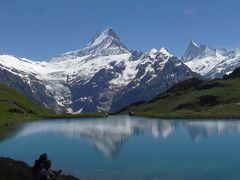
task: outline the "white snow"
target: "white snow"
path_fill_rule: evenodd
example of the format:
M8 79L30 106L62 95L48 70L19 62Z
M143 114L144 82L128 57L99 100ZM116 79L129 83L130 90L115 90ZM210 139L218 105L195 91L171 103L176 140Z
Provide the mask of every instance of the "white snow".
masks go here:
M137 66L139 65L140 61L140 60L135 61L131 61L129 60L130 56L130 54L125 58L124 63L125 67L124 71L120 74L118 74L118 77L110 81L110 84L117 86L124 86L128 84L128 83L134 79L138 71Z
M199 47L199 45L193 41L191 41L191 44L197 47Z
M225 53L220 49L221 50L216 49L216 53L217 52L214 56L211 54L206 54L203 56L195 58L185 63L191 70L200 74L203 76L208 75L212 78L216 78L216 74L222 73L220 72L228 73L232 72L233 69L239 66L240 54L238 54L238 50L235 49L234 51L230 50L227 50L227 54L225 51ZM229 68L232 70L227 70Z
M0 55L0 68L5 69L23 78L30 84L30 80L29 75L33 75L45 84L47 90L47 94L52 96L57 101L60 106L71 104L71 93L68 87L63 84L68 84L73 82L82 80L86 83L93 77L95 73L104 68L108 69L112 69L111 62L114 60L116 64L125 63L126 67L123 73L118 75L120 76L110 83L120 85L128 84L135 76L137 72L136 68L140 61L130 61L129 59L132 54L128 53L124 54L104 56L100 56L92 59L88 59L89 56L77 57L68 56L64 58L64 57L55 58L54 61L43 61L41 62L18 58L8 55Z
M158 52L156 48L155 50L154 47L149 53L149 55L151 58L155 58L156 57Z
M152 66L155 62L149 59L142 56L137 60L132 61L130 58L132 53L127 53L115 55L100 56L89 58L89 56L76 56L65 53L63 56L57 57L50 61L33 61L26 59L22 58L18 58L8 55L0 55L0 68L3 68L23 78L31 85L31 79L29 76L31 75L37 78L41 83L45 85L47 94L55 99L60 106L67 106L74 102L72 102L71 92L67 85L71 85L73 83L80 82L84 84L90 81L93 76L100 70L104 68L110 70L114 68L114 66L123 66L123 71L120 73L115 73L116 77L109 82L109 87L114 88L115 92L120 91L127 85L136 78L140 65L147 64L144 74L140 77L139 81L147 74L151 75L152 77L148 82L155 78L154 74L156 73ZM167 61L168 60L164 59L158 63L162 65L162 69ZM90 100L83 97L79 99L81 101ZM152 55L158 53L157 50L152 50ZM169 53L162 49L162 53L169 55ZM75 113L69 109L68 112Z
M81 114L81 113L83 109L84 108L80 108L79 110L72 113L73 114Z
M162 47L159 52L163 55L164 55L168 57L172 57L173 55L168 52L168 50L163 47Z
M191 70L200 74L206 78L214 79L215 78L219 78L223 76L224 74L232 72L235 68L240 66L240 48L231 49L221 48L211 48L205 45L198 45L191 41L183 57L182 58L183 61Z
M132 53L127 48L123 46L119 39L110 28L108 28L95 38L83 49L65 53L60 56L52 58L50 61L34 61L23 58L19 58L8 55L0 55L0 69L5 69L10 72L21 77L26 82L31 86L32 78L33 77L46 87L46 94L54 98L60 106L69 107L77 99L72 99L71 92L69 86L78 84L83 85L87 83L92 79L94 75L102 69L112 71L113 78L108 83L108 87L112 88L115 94L122 91L131 82L134 80L136 87L145 75L150 75L150 77L146 84L156 77L156 71L161 71L172 55L164 47L159 50L153 49L147 54L147 53L139 57L139 59L132 59ZM91 102L93 97L79 97L78 101L86 102L87 101ZM140 67L143 67L145 71L141 77L136 77ZM81 113L81 108L76 112L71 109L67 109L70 113ZM93 84L92 87L100 86L98 84ZM158 69L154 66L155 64L159 65Z
M95 46L103 42L103 40L104 40L108 37L110 36L108 34L111 28L109 28L105 29L100 35L99 34L95 40L93 40L95 41L90 44L88 44L88 48L90 46Z
M177 67L182 65L182 63L180 62L174 65Z
M205 75L211 70L219 63L224 59L221 57L217 58L213 57L204 57L206 58L196 59L195 59L191 61L189 61L185 63L191 70L200 74L203 76Z

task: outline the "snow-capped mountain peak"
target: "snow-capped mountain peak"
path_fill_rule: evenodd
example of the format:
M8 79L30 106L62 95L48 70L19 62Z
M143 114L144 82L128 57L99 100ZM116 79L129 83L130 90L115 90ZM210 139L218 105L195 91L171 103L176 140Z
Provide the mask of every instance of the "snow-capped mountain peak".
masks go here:
M76 57L91 56L88 58L99 56L117 55L121 54L130 53L130 52L126 46L121 42L119 37L117 35L113 30L113 29L109 27L105 29L100 33L96 34L92 39L87 45L85 48L75 51L73 51L65 53L59 57L52 59L55 61L60 61L71 58L72 59L76 59Z
M92 40L87 44L87 47L95 46L100 44L107 39L111 39L112 41L116 41L120 43L120 40L116 33L115 33L111 27L109 27L105 29L99 34L96 34Z
M150 50L149 55L151 58L155 58L156 57L158 53L157 49L154 48Z
M236 55L240 55L240 47L238 47L234 49L234 51Z
M173 57L173 55L169 53L169 52L166 48L162 47L159 51L156 49L155 48L151 49L149 53L147 54L153 59L154 59L158 57L162 58L166 60L170 58L171 57Z
M181 60L193 71L198 73L202 75L203 77L211 79L216 78L221 78L224 74L232 72L235 68L239 66L240 58L240 52L239 48L232 49L220 48L211 48L205 45L199 45L193 42L190 42L184 55Z
M83 112L110 111L117 111L123 107L138 101L148 100L171 87L177 83L193 77L198 77L198 75L192 71L176 57L172 56L164 47L160 50L153 49L148 53L137 51L129 51L121 42L119 38L111 28L107 28L103 32L96 35L85 48L75 51L71 51L47 61L42 62L23 59L10 56L0 56L0 82L17 89L31 99L44 106L57 110L61 110L76 114Z
M169 53L169 51L164 47L162 47L159 52L161 53L159 54L163 54L161 55L168 57L172 57L173 55Z
M199 47L199 45L193 41L191 41L189 45L191 47Z
M88 43L86 48L82 49L85 51L89 51L89 49L91 53L94 52L94 54L109 55L116 55L124 53L129 53L129 51L127 47L121 42L119 37L118 36L113 30L112 28L108 27L100 33L94 36L94 38Z
M196 43L192 41L191 41L188 46L186 51L185 52L184 56L182 58L183 61L186 62L187 62L193 59L204 55L204 53L210 50L206 45L199 45Z

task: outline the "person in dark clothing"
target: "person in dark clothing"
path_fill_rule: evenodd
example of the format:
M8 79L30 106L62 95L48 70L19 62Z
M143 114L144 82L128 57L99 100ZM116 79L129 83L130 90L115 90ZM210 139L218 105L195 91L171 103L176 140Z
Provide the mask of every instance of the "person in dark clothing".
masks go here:
M48 157L46 153L42 154L39 156L39 159L35 160L34 167L33 165L32 172L32 180L40 180L39 175L40 172L44 165L43 163L48 160Z
M39 175L40 180L53 180L61 174L63 172L60 170L56 171L52 171L50 168L51 168L51 161L49 160L47 160L43 162L43 167L40 172Z
M42 153L39 157L39 161L43 162L42 163L47 160L48 160L48 156L45 152L43 155Z

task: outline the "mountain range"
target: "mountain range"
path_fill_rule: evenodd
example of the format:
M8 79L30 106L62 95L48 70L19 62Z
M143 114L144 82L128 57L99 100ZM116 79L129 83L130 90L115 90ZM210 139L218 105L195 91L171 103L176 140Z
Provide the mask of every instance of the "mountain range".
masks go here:
M184 55L181 59L187 66L191 68L191 70L198 73L204 77L204 78L209 79L221 78L222 77L226 74L230 74L233 70L240 66L240 48L231 49L221 48L211 48L205 45L199 45L191 41Z
M170 53L164 47L159 50L153 49L149 52L145 53L137 50L129 50L121 41L115 32L110 28L106 28L104 31L94 36L92 40L82 49L65 53L45 61L36 61L4 54L0 55L0 82L16 89L24 95L37 103L50 109L76 114L83 112L109 111L114 112L122 108L135 102L146 101L163 92L182 81L192 78L213 78L220 77L227 73L231 72L235 67L239 66L240 55L240 50L237 48L233 50L221 49L212 49L208 47L191 42L185 53L185 55L180 59Z

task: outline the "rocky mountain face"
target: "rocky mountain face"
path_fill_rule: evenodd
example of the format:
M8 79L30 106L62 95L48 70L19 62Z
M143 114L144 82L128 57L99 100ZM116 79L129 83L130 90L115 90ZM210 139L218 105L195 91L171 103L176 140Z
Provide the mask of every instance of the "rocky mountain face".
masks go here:
M61 111L60 107L54 98L50 96L46 93L46 87L44 83L36 77L34 73L30 73L26 72L16 69L18 67L18 63L14 64L16 59L16 62L23 61L24 63L24 60L15 58L15 57L4 55L0 55L0 83L2 83L8 85L8 86L13 88L20 92L26 97L31 100L34 101L39 104L50 109L53 109L57 111ZM5 65L3 65L4 62L9 60L9 64L13 67L9 67ZM16 66L16 68L15 68L12 66Z
M209 47L205 45L199 45L191 41L184 55L181 59L191 70L200 74L205 78L208 79L220 78L227 74L231 73L232 71L238 67L240 67L240 48L231 49L227 49L223 48L219 49L215 48L215 49Z
M167 89L184 80L195 77L200 77L195 73L180 60L172 55L164 48L160 50L153 49L149 52L145 53L138 51L132 51L122 44L119 38L111 28L107 28L102 33L98 34L88 43L86 47L80 50L65 53L48 61L34 61L23 58L19 58L8 55L0 55L0 82L7 84L21 92L26 96L38 103L52 109L59 111L66 111L70 113L92 112L101 111L116 111L129 104L139 101L149 100L156 95L167 90Z

